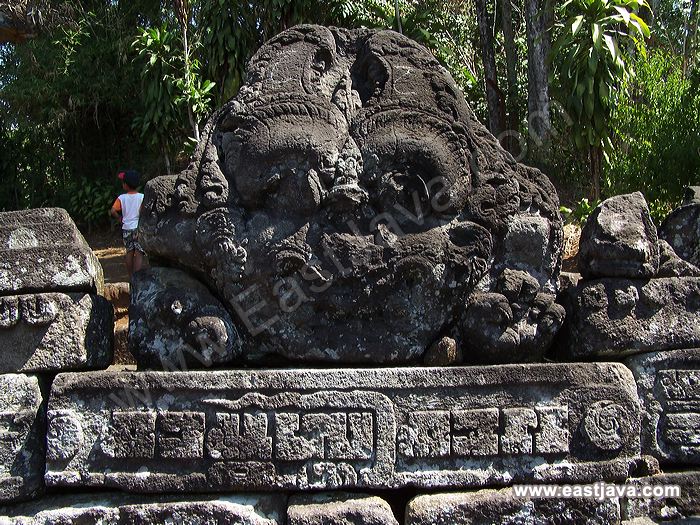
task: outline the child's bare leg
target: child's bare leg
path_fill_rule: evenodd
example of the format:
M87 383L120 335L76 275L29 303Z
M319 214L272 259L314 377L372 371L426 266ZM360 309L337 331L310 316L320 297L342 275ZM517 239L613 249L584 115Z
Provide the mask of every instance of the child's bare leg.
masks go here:
M134 270L134 255L135 251L131 250L133 251L127 251L126 253L125 260L127 271L130 279L133 274Z
M135 250L131 253L133 253L133 257L132 268L134 273L137 272L141 270L143 265L143 254L139 250Z

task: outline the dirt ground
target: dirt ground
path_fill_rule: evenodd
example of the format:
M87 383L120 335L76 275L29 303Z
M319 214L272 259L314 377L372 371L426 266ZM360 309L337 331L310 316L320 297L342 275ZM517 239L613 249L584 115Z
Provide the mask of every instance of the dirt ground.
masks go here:
M113 229L106 228L89 232L87 231L82 231L83 235L101 263L104 273L105 283L111 283L128 282L129 280L124 260L125 250L122 240L121 231L116 225Z

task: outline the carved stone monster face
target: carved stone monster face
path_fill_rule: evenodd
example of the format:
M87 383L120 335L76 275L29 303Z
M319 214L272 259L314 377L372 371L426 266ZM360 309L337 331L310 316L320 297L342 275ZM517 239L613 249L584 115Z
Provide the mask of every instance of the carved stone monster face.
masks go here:
M506 241L516 216L545 218L546 230L530 273L545 287L553 283L561 250L556 196L544 175L517 164L475 119L452 79L427 51L405 37L389 31L345 30L303 25L284 32L263 46L250 62L247 81L239 95L211 118L190 169L175 177L157 179L148 185L141 235L149 253L195 272L228 304L244 340L244 354L251 360L272 353L291 359L364 363L399 363L419 359L433 341L455 328L468 298L477 286L488 290L497 273L510 263Z

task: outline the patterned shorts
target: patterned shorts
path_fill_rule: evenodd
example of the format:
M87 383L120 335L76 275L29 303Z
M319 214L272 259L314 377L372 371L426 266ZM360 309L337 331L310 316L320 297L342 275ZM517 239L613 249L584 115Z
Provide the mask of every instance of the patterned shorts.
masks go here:
M133 251L137 250L142 253L145 253L138 241L138 232L137 228L132 230L122 230L123 236L123 241L127 251Z

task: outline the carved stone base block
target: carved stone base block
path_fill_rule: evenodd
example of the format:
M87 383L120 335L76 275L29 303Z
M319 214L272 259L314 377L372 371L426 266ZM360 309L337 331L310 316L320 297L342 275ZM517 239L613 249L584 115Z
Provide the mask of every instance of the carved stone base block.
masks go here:
M31 210L6 212L0 213L0 295L32 293L37 292L74 292L101 293L104 283L102 269L96 257L65 210L57 208L46 208Z
M8 374L0 376L0 502L18 501L34 497L43 491L45 421L43 400L38 379L32 376Z
M453 487L503 485L523 481L554 482L625 479L639 452L639 402L632 374L622 363L512 365L456 368L218 371L170 373L154 372L99 372L57 375L50 399L46 482L53 486L104 486L144 492L273 489L319 490L344 488Z
M291 497L287 514L287 525L399 525L388 503L379 497L359 494L350 494L342 493L324 493Z
M625 362L631 369L637 381L638 391L642 405L642 447L645 454L654 455L661 463L687 465L700 465L700 349L650 353L628 358Z
M113 308L106 299L98 295L47 293L40 294L0 297L0 372L45 372L108 367L111 363L113 350Z
M473 492L428 495L416 497L407 504L405 525L509 525L562 523L597 525L620 524L620 505L618 497L600 501L590 498L530 498L516 496L512 487L499 490L489 489Z
M108 493L49 497L36 502L0 509L0 524L11 525L107 524L153 525L166 523L220 525L283 525L287 498L282 495L264 495L248 494L178 500L172 497L148 497Z
M638 353L700 346L700 277L672 277L647 280L617 279L604 279L580 282L576 287L569 288L562 298L567 312L564 339L566 357L574 359L589 359L595 357L613 358Z

